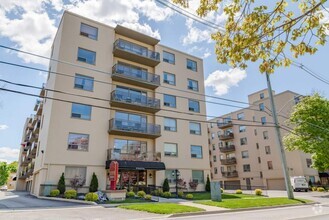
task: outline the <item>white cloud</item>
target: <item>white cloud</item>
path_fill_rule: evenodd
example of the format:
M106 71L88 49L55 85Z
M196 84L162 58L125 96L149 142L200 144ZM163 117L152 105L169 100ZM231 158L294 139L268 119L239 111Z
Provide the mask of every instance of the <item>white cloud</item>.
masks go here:
M158 39L162 39L161 38L160 34L158 30L154 31L152 29L148 24L131 23L130 23L126 22L121 25L134 30L145 34L153 37Z
M210 74L205 81L205 86L208 87L212 87L214 90L216 95L223 95L227 93L229 89L233 86L238 86L238 83L245 78L246 78L247 75L245 70L237 69L239 68L233 68L235 69L230 69L226 71L223 71L217 70Z
M39 71L38 74L40 76L45 79L47 79L48 75L48 73L43 72Z
M15 149L6 147L0 147L0 161L10 162L13 161L18 160L19 153L19 149Z
M189 30L188 33L182 40L184 46L195 43L199 43L203 41L205 41L209 43L211 42L211 35L212 31L210 29L206 29L202 30L201 29L194 26L194 23L192 19L187 19L186 22L187 29Z
M3 124L4 125L0 124L0 130L5 130L9 128L8 126Z

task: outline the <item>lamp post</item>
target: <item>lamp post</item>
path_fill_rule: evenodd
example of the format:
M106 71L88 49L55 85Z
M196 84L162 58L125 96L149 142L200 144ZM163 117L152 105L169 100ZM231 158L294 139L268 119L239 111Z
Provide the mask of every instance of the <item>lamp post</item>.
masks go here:
M176 169L172 171L172 176L175 177L176 187L176 198L178 198L178 177L180 176L180 172Z

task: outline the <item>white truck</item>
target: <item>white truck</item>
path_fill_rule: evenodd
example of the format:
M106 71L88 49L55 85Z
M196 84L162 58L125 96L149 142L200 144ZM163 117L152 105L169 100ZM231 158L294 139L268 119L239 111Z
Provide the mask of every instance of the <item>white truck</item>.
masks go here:
M303 191L307 192L308 190L308 183L305 177L303 176L292 176L294 177L290 177L292 187L294 191Z

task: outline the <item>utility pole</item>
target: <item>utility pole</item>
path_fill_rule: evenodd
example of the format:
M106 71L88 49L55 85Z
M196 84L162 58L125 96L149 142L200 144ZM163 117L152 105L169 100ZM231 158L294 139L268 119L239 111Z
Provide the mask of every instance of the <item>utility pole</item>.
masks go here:
M286 191L287 190L288 199L294 199L293 191L292 190L290 178L288 170L285 152L283 147L281 135L278 121L276 111L273 95L272 90L269 73L267 72L266 71L266 75L268 90L271 107L272 114L273 120L275 124L276 137L277 141L277 145L279 149L279 152L282 164L284 178L285 180Z

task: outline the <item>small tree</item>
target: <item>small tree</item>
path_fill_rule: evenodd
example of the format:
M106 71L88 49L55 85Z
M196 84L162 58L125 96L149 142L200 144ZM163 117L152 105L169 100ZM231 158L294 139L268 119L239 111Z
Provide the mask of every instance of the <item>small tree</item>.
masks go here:
M163 183L163 192L169 192L170 189L168 180L166 177Z
M309 183L309 187L312 187L313 185L313 184L311 180L310 178Z
M82 187L85 183L85 179L80 178L77 176L76 176L70 180L71 187L75 190L78 191L78 188Z
M209 175L207 175L207 179L205 189L207 192L210 192L210 180Z
M7 183L8 178L9 176L7 163L5 162L0 162L0 186L1 186Z
M89 192L96 192L98 189L98 181L97 177L95 173L93 173L89 189Z
M65 181L64 174L63 172L58 182L57 188L60 192L60 194L64 194L65 190L66 192Z

